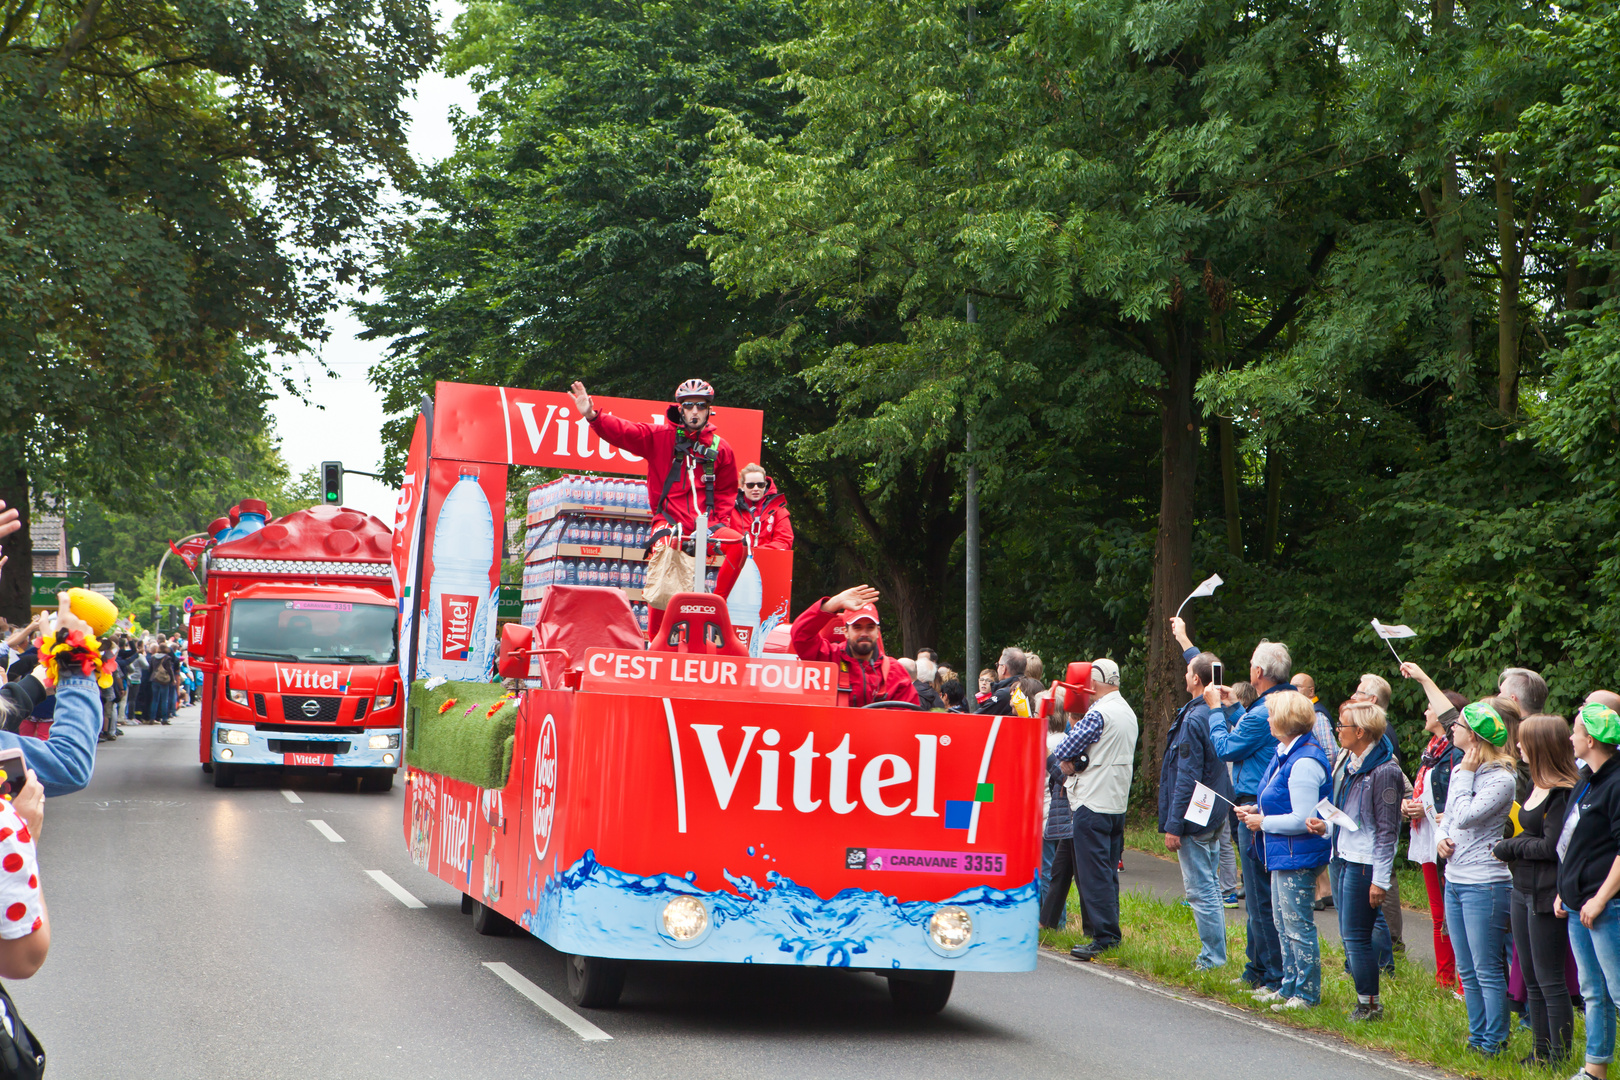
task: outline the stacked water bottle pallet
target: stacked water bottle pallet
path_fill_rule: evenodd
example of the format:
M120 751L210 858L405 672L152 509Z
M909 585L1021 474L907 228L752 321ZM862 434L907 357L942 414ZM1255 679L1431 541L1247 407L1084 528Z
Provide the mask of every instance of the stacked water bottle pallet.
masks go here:
M534 625L545 589L554 583L622 588L644 630L647 624L647 608L640 595L645 575L644 550L651 536L651 513L647 505L645 482L639 480L580 476L567 476L531 489L527 502L528 533L523 581L524 623Z

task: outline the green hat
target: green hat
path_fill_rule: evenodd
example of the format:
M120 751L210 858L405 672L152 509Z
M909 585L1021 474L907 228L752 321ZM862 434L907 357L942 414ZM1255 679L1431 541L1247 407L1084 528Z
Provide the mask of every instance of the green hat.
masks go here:
M1505 744L1507 737L1507 728L1500 716L1492 706L1483 702L1477 702L1466 705L1462 712L1463 718L1473 733L1495 746L1500 747ZM1617 730L1620 730L1620 717L1616 717Z
M1595 741L1611 745L1620 744L1620 714L1604 705L1595 702L1584 705L1580 710L1578 716L1585 727L1587 735Z

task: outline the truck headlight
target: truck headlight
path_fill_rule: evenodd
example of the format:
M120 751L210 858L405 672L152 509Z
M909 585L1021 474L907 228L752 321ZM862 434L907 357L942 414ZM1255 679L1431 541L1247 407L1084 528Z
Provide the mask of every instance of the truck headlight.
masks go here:
M374 709L379 710L389 708L395 703L396 697L394 693L376 695L374 705Z
M369 737L369 749L397 749L399 744L399 734L397 732L386 734L376 734Z
M662 915L662 922L666 934L680 944L690 942L702 935L708 926L708 917L706 909L701 900L691 896L678 896L667 903Z
M250 741L248 733L239 730L220 728L217 735L217 741L223 743L234 745L247 745Z
M248 696L246 691L242 689L227 688L227 700L245 707L248 706Z
M931 916L928 925L928 933L933 943L946 952L955 953L967 947L972 935L972 923L970 914L966 909L953 905L940 908Z

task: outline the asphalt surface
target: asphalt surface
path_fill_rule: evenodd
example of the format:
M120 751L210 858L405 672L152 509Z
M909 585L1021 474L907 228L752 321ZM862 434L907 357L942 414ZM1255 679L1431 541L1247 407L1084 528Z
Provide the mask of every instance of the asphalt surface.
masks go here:
M833 970L662 964L633 965L620 1007L577 1014L611 1039L586 1041L484 965L502 963L560 1002L567 1002L563 957L527 935L490 939L475 934L456 891L410 864L402 836L403 784L388 794L362 794L332 778L245 778L235 790L215 790L196 764L197 712L186 709L172 727L137 727L101 752L88 790L49 801L39 860L53 927L52 953L38 976L8 987L49 1052L51 1078L268 1078L764 1077L1196 1077L1200 1080L1423 1077L1435 1074L1207 1003L1191 1002L1113 972L1044 955L1034 973L962 975L947 1009L936 1018L906 1021L893 1016L882 979ZM379 870L425 907L410 908L367 872ZM321 821L344 842L333 842L310 822Z

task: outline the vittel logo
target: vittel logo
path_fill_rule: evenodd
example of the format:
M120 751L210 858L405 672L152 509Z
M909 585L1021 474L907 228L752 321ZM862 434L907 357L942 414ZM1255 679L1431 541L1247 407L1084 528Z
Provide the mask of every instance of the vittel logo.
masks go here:
M857 765L857 755L850 751L851 736L848 732L830 750L818 751L816 733L808 733L798 747L786 752L791 778L784 791L779 731L748 724L728 733L726 724L688 724L698 742L714 797L721 810L727 810L741 787L749 796L758 791L754 811L784 811L784 797L793 811L806 814L818 812L824 805L835 814L847 814L862 806L878 816L893 816L908 812L915 817L937 817L935 786L940 736L915 733L917 746L914 758L893 753L876 754Z
M440 819L440 855L441 863L461 868L466 866L468 855L468 844L474 807L471 799L463 801L452 796L447 791L442 801Z
M441 595L441 621L443 629L442 648L442 659L463 660L471 649L472 630L479 601L477 596L445 593Z
M543 445L554 439L552 452L558 456L569 456L606 461L618 457L630 462L640 462L640 457L594 437L587 420L582 416L570 421L571 411L567 406L546 405L543 419L536 419L538 403L513 400L512 405L518 413L532 453L541 453ZM656 425L663 421L663 416L653 416Z
M287 690L336 690L343 693L347 689L352 668L341 672L330 669L302 669L277 665L276 671L279 692Z

